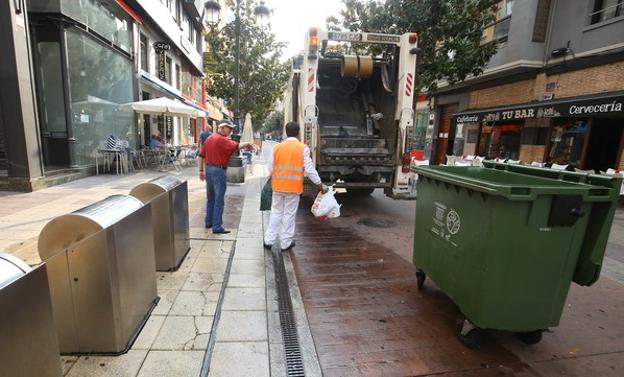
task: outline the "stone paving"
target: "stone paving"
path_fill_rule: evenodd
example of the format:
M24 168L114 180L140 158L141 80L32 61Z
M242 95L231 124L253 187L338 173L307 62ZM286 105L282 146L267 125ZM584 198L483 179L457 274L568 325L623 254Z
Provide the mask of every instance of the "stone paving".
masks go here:
M94 376L153 377L199 376L211 338L213 342L212 357L208 358L211 376L269 376L264 256L262 244L262 220L259 210L259 192L263 179L263 166L259 165L246 184L228 186L224 224L233 232L226 235L214 235L203 227L205 195L204 186L195 176L196 168L189 168L176 175L188 180L189 194L191 249L178 270L174 272L155 272L160 300L128 353L120 356L61 356L64 377ZM37 253L36 241L41 228L54 217L83 207L112 194L125 194L135 185L164 173L147 171L125 176L97 176L28 194L0 192L0 249L4 249L34 265L41 263ZM212 333L216 312L222 310L216 333ZM229 275L227 287L222 289L223 281ZM230 259L231 263L230 271L226 271Z
M285 374L283 343L280 330L270 252L262 247L263 221L259 207L261 187L265 180L264 164L255 163L245 185L229 185L226 198L225 226L233 232L226 235L214 235L203 227L205 195L204 184L196 178L196 168L188 168L179 173L169 172L188 181L191 249L177 272L156 272L159 302L128 353L120 356L61 356L64 376L74 377L83 376L173 377L180 376L279 376ZM160 176L163 172L144 171L134 174L119 176L106 175L88 178L28 194L0 192L0 251L7 250L33 266L41 262L37 254L36 241L41 228L54 217L83 207L112 194L125 194L138 183ZM290 282L300 338L309 338L302 345L308 376L321 375L305 312L290 260L287 254L285 260ZM610 239L604 273L623 283L624 259L624 211L618 210Z
M247 180L247 191L243 206L241 219L237 234L236 245L229 275L227 278L219 321L216 330L216 340L210 361L209 376L259 376L270 376L269 359L269 344L267 314L267 300L264 252L262 241L263 229L261 212L259 211L261 186L264 182L263 165L257 165L253 178Z

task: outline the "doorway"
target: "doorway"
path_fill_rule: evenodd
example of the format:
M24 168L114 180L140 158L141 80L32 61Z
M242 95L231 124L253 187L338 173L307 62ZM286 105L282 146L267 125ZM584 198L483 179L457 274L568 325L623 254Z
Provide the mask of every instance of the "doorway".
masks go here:
M4 134L4 125L2 113L2 109L0 106L0 177L7 176L8 174L8 161L6 148L6 144Z
M446 162L446 154L452 154L454 137L454 131L452 115L457 111L458 105L456 104L452 104L454 105L440 106L438 133L434 163L437 164L442 164Z
M618 160L624 125L624 119L614 119L594 118L591 128L586 154L585 169L592 169L604 171L610 168L618 170Z
M150 141L152 133L151 130L151 116L148 114L144 114L140 116L144 117L143 118L143 145L148 146L150 145ZM151 96L149 92L142 91L141 98L142 101L149 100Z
M67 117L68 111L66 104L64 71L62 57L61 31L55 26L49 25L38 25L33 28L33 52L35 72L36 90L39 113L43 158L46 171L65 168L70 165L68 133L69 122Z

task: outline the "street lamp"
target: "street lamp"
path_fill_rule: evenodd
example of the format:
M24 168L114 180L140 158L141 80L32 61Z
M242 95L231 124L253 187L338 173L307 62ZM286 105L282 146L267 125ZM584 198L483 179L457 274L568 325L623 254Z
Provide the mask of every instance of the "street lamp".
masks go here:
M219 16L221 8L221 5L216 1L212 0L206 2L205 5L207 22L212 26L214 26L218 24L219 20Z
M240 36L241 32L240 17L240 12L241 0L236 0L235 39L235 71L234 116L234 122L237 127L240 127L240 108L239 104L240 88ZM207 21L211 27L215 27L219 22L221 7L218 1L210 0L205 3ZM268 21L270 13L269 8L264 4L264 0L259 2L261 3L254 8L254 15L259 26L264 28L268 26Z
M255 7L254 10L254 14L256 18L256 22L258 23L260 27L264 28L268 27L268 24L270 12L269 8L265 5L264 1L260 1L260 4Z

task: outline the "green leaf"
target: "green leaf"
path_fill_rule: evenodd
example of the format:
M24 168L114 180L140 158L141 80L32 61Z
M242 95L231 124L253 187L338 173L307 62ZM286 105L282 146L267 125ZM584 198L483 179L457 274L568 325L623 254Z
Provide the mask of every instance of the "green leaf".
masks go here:
M277 99L281 97L291 72L291 61L282 62L282 53L285 43L277 41L276 37L271 31L264 30L254 23L253 9L260 2L253 0L242 0L241 7L240 62L240 116L242 120L248 112L252 115L255 130L259 128L272 110ZM233 110L234 103L235 47L235 21L224 26L219 30L208 28L205 34L206 50L204 54L204 70L207 77L207 91L210 96L227 99L229 108ZM234 3L230 2L231 11L235 12Z

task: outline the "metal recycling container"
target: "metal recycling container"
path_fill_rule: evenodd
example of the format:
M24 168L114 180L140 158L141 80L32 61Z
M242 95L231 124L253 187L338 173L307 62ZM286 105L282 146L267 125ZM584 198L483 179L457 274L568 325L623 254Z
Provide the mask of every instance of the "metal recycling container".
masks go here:
M166 175L135 186L129 194L152 207L152 223L154 242L154 248L157 271L169 271L177 269L190 249L189 222L188 192L187 183L174 176Z
M151 206L145 206L136 198L126 195L114 195L72 213L60 216L49 222L40 233L38 244L40 257L47 265L54 318L59 339L60 351L64 354L121 354L128 350L157 302L154 250L151 222Z
M28 376L57 377L62 376L58 342L53 321L51 303L45 265L32 269L22 261L8 254L0 253L0 332L1 336L0 347L0 365L2 370L0 374L4 377L24 377Z
M598 279L605 248L619 194L622 178L564 172L552 172L547 169L508 165L489 164L485 167L432 166L415 166L414 171L419 174L413 258L421 288L427 275L454 300L467 320L459 330L460 339L470 341L472 331L480 328L504 330L517 332L521 340L531 344L539 341L543 330L558 325L570 285L573 280L582 285L591 285Z

